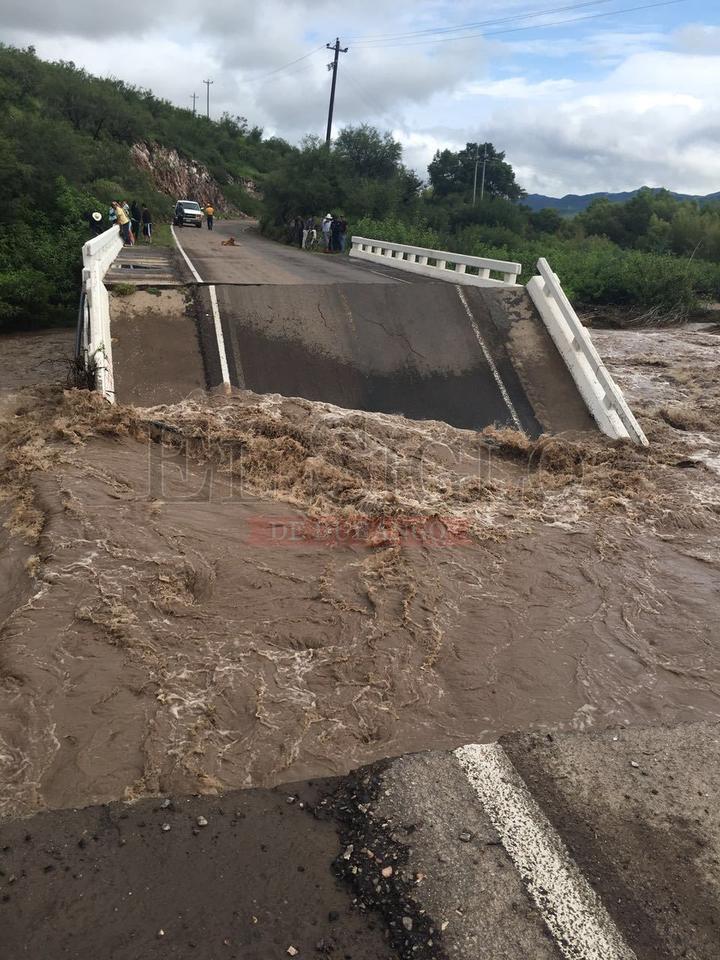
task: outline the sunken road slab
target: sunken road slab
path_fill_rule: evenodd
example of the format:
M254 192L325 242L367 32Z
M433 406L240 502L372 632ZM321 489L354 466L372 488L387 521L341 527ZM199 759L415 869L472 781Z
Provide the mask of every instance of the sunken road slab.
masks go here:
M87 958L223 957L262 960L324 956L354 960L448 960L525 960L692 957L717 960L719 939L718 805L720 724L694 724L673 728L618 729L598 734L509 736L496 745L472 745L454 751L411 755L365 767L347 777L202 797L154 798L74 810L46 812L0 825L0 921L3 931L3 957ZM597 925L590 932L576 894L585 887ZM548 849L556 859L545 883L539 885ZM507 809L518 814L504 824Z

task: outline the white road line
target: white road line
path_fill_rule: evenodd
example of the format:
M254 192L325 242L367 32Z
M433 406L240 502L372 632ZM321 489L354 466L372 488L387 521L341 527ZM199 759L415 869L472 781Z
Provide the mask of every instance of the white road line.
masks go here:
M231 384L226 351L215 285L209 285L209 293L221 370L222 382L224 388L229 391ZM201 278L182 246L175 232L173 224L171 227L171 232L179 250L196 281L202 283Z
M209 288L210 299L213 316L216 338L220 360L221 372L224 387L229 388L231 384L224 340L215 286L211 285Z
M399 282L407 284L411 284L414 282L402 278L393 276L392 274L384 273L380 271L369 269L369 271L375 275L381 276L394 282Z
M513 861L563 955L570 960L636 960L636 956L627 944L599 898L581 873L558 835L538 806L502 748L499 744L471 744L458 748L454 752L498 833L508 854Z
M202 282L201 278L185 251L182 246L175 232L174 225L171 224L171 232L177 246L192 274L194 278L198 283Z
M514 424L520 432L525 433L517 413L495 363L485 341L480 332L479 328L467 302L463 289L460 285L455 285L455 288L467 314L476 337L509 412Z

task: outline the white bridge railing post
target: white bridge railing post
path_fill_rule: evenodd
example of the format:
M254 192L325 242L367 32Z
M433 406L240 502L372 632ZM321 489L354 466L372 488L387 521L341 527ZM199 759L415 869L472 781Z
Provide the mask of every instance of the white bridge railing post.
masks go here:
M123 246L118 227L114 226L84 244L82 281L84 286L88 318L88 327L83 345L84 360L86 368L92 367L95 372L95 387L111 404L115 399L110 325L109 296L103 281L107 270Z
M565 293L556 274L552 270L545 258L540 258L537 264L539 275L532 278L527 285L527 290L592 415L601 430L609 436L618 439L629 439L641 445L648 445L647 438L631 411L621 391L609 373Z
M350 256L354 258L374 262L392 261L394 267L434 278L468 285L485 286L497 285L516 286L518 276L521 272L521 264L517 263L467 255L374 239L352 236ZM491 274L501 274L494 278Z

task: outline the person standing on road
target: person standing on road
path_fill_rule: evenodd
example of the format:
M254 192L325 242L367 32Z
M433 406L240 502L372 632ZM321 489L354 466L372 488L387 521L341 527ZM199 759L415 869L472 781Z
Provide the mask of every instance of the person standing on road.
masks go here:
M292 236L292 242L295 243L302 248L303 244L304 222L302 218L298 215L293 219Z
M130 232L130 220L123 207L118 201L113 201L112 204L116 214L116 222L118 223L122 240L125 245L130 245L132 244Z
M109 225L112 226L117 223L117 214L114 200L109 207L108 218Z
M130 245L134 245L135 239L132 231L131 218L131 211L127 200L125 200L119 206L127 219L127 228L126 232L127 238L126 242ZM118 220L119 224L120 220Z
M333 220L333 214L327 214L322 223L323 245L325 252L330 252L331 248L331 224Z
M341 253L344 253L346 248L347 234L348 226L347 221L344 217L340 217L339 222L339 248Z
M214 218L214 207L209 203L206 204L205 211L207 226L208 230L213 230Z
M337 253L341 251L340 240L341 222L338 217L334 217L331 221L330 228L331 250L333 253Z
M133 200L130 210L131 210L131 226L134 237L139 240L141 233L141 211L137 200Z
M307 243L309 236L314 224L314 219L312 216L308 216L304 222L303 226L302 239L302 243L301 245L303 249L307 249Z
M148 244L152 244L152 216L147 206L143 204L141 215L143 236L145 237Z

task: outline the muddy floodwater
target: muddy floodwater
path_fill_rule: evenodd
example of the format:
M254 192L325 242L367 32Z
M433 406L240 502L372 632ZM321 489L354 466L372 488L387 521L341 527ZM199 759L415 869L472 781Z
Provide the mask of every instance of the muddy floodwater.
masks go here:
M717 361L720 337L710 326L652 331L593 331L593 338L640 419L652 445L646 450L591 434L530 440L510 430L476 432L275 396L191 397L173 406L114 409L92 394L64 389L62 373L36 378L34 356L49 362L62 345L48 339L2 338L0 358L0 816L162 792L206 793L345 771L361 763L409 750L450 747L517 729L557 730L720 717L720 386Z

